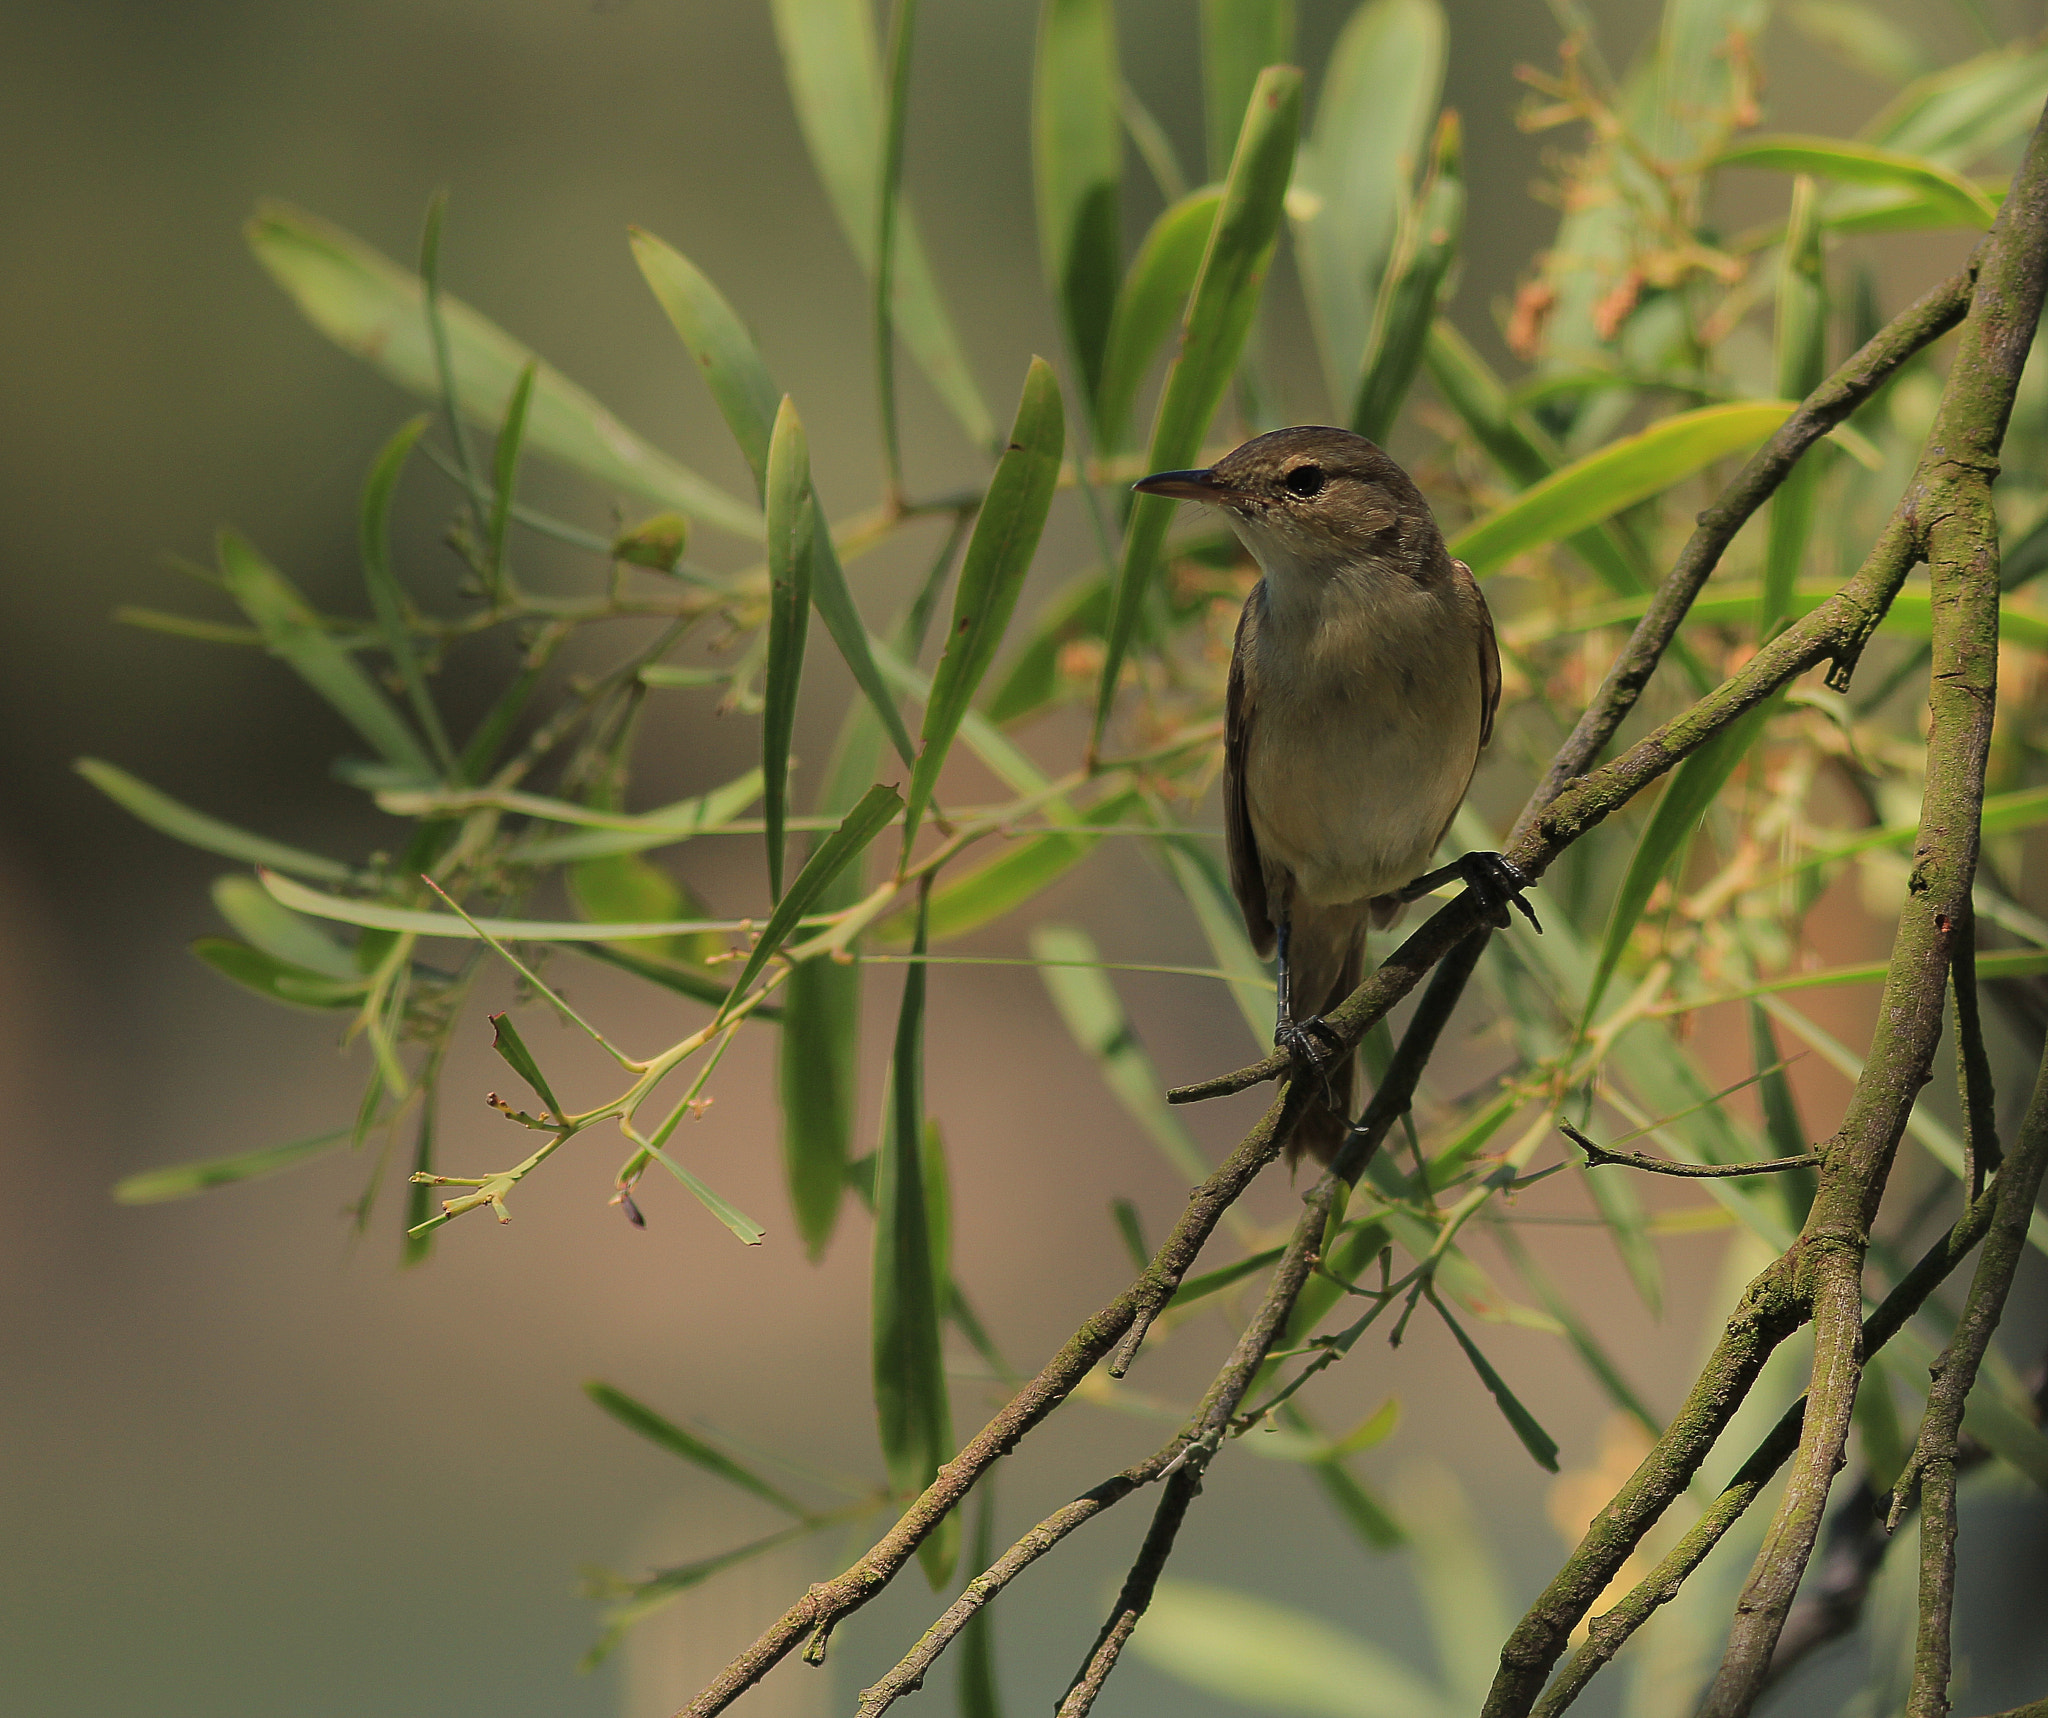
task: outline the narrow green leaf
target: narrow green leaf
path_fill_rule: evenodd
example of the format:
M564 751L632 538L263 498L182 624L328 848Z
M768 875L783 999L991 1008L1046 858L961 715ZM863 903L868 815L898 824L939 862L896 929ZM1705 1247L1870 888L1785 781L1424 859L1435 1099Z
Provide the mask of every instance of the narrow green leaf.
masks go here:
M194 940L190 950L203 964L271 1001L317 1010L354 1008L360 1004L367 992L367 981L361 977L339 978L292 964L256 947L209 936Z
M805 1520L812 1513L777 1487L701 1437L676 1424L629 1395L605 1383L593 1380L582 1386L587 1396L604 1412L648 1441L792 1516Z
M2028 39L1957 63L1923 77L1901 93L1864 128L1863 142L1959 168L2028 134L2048 97L2048 52Z
M1457 256L1465 208L1459 125L1455 113L1445 112L1439 123L1428 176L1404 219L1379 292L1350 415L1353 431L1377 443L1389 435L1418 368L1446 281Z
M1244 1591L1169 1579L1159 1582L1143 1624L1132 1637L1131 1651L1152 1667L1184 1683L1260 1711L1304 1714L1314 1718L1451 1718L1457 1710L1448 1697L1382 1648L1321 1618Z
M874 255L872 309L877 389L878 424L888 496L900 497L904 492L896 382L894 279L908 113L910 74L919 0L890 0L885 105L882 130Z
M1764 728L1776 700L1737 720L1684 760L1672 774L1634 850L1628 870L1614 898L1581 1020L1590 1023L1654 890L1684 853L1702 817Z
M381 451L366 481L360 505L360 550L367 590L386 650L405 688L412 710L443 771L453 771L456 762L444 725L428 689L406 612L407 602L392 568L389 531L390 512L395 489L415 444L431 420L422 414L401 427ZM262 628L268 643L274 637L268 627Z
M1813 179L1803 174L1795 179L1791 212L1779 267L1775 332L1776 389L1782 398L1804 399L1826 376L1828 305L1817 191ZM1756 637L1760 643L1772 637L1785 620L1802 566L1813 519L1820 468L1816 449L1797 463L1775 492L1770 503L1762 594L1757 615Z
M186 806L115 766L98 759L83 758L74 762L75 771L140 821L185 845L241 862L333 882L347 882L354 874L349 866L239 829Z
M592 398L466 304L443 295L440 304L463 415L494 432L502 424L523 370L536 366L525 434L534 446L602 482L642 496L736 535L759 540L763 530L759 514L636 436ZM262 203L244 231L257 259L322 333L416 395L434 398L439 392L420 279L343 230L280 203Z
M252 878L237 874L219 877L211 887L212 900L224 919L251 944L282 962L330 979L355 982L362 978L353 951L338 944L311 921L282 907Z
M503 592L509 531L516 503L518 473L524 446L527 421L538 371L537 362L529 362L521 371L510 398L493 450L493 499L489 522L487 586L494 595Z
M1558 1445L1519 1401L1498 1373L1453 1317L1437 1295L1431 1290L1427 1296L1448 1327L1527 1451L1538 1464L1553 1473L1558 1471Z
M1500 1646L1515 1622L1498 1560L1482 1535L1466 1494L1449 1468L1432 1461L1412 1465L1401 1477L1402 1510L1414 1552L1415 1586L1454 1709L1472 1714L1481 1710L1500 1664Z
M436 776L435 766L413 733L371 678L325 627L297 589L265 561L246 540L226 530L219 538L219 565L231 597L263 634L267 649L292 667L386 762L412 776L428 780Z
M885 112L882 73L869 0L773 0L773 19L796 114L812 161L851 249L872 279L877 265ZM898 215L892 278L891 322L972 442L988 447L996 432L940 298L909 208Z
M880 1443L892 1487L900 1496L921 1493L953 1450L950 1413L941 1347L940 1262L936 1256L923 1165L923 1099L926 968L917 964L907 967L891 1065L888 1109L876 1162L872 1311L873 1386ZM919 1553L935 1590L949 1576L953 1546L927 1539L933 1554Z
M1718 459L1746 450L1771 434L1795 407L1789 402L1744 402L1706 407L1676 415L1611 444L1552 474L1500 509L1463 530L1449 546L1480 577L1497 571L1514 557L1550 541L1568 537L1670 487Z
M763 784L761 770L753 767L735 780L694 797L640 814L608 812L539 796L498 796L497 802L528 815L588 826L597 833L547 838L522 844L518 857L524 862L543 864L672 845L725 827L761 797ZM391 808L389 797L379 803Z
M1199 272L1222 199L1221 189L1210 185L1172 203L1155 218L1117 292L1106 338L1100 381L1093 400L1097 454L1106 458L1122 451L1129 439L1133 408L1144 377L1180 321Z
M765 1237L765 1230L659 1147L649 1146L649 1155L685 1186L695 1199L745 1245L758 1246Z
M1196 1184L1207 1178L1211 1170L1175 1111L1164 1102L1162 1084L1107 976L1089 964L1062 964L1041 966L1039 974L1055 1007L1077 1044L1094 1060L1105 1083L1131 1117L1180 1173ZM1034 928L1029 941L1033 957L1044 962L1089 963L1100 959L1094 943L1081 930L1043 925Z
M888 737L906 764L915 765L915 747L878 666L873 643L857 608L821 513L811 533L812 600L860 689L872 705Z
M920 746L908 793L904 840L906 854L930 800L954 737L1000 645L1042 533L1056 485L1064 440L1064 416L1057 380L1044 359L1032 359L1008 442L983 502L957 580L951 624L925 707Z
M1803 1126L1787 1070L1770 1025L1770 1017L1759 1000L1751 999L1747 1006L1753 1070L1765 1124L1765 1134L1773 1156L1794 1157L1808 1153L1812 1143ZM1787 1224L1802 1229L1819 1183L1815 1171L1806 1168L1770 1176L1770 1190L1782 1203Z
M629 228L630 241L639 269L703 376L765 499L772 430L781 397L748 330L722 294L687 258L644 229Z
M1040 711L1060 694L1063 683L1059 662L1066 647L1079 638L1100 637L1108 621L1110 584L1107 576L1097 572L1076 579L1054 594L1038 612L1023 643L987 699L985 711L988 721L1003 726Z
M784 395L773 423L763 484L768 532L769 612L767 663L763 701L763 765L765 834L771 897L778 900L782 892L789 764L811 602L813 547L817 511L811 495L807 437L790 397Z
M1048 0L1041 13L1034 84L1033 143L1042 265L1063 315L1067 339L1084 396L1092 408L1099 397L1121 271L1120 192L1123 144L1114 18L1110 0Z
M1285 1249L1273 1248L1183 1281L1168 1303L1178 1308L1183 1308L1235 1284L1278 1261Z
M547 1113L540 1120L561 1120L567 1113L556 1097L509 1015L501 1012L489 1017L494 1030L493 1049L543 1101Z
M1867 144L1814 136L1768 135L1744 139L1721 152L1715 165L1747 167L1810 175L1852 184L1904 188L1934 204L1947 206L1954 221L1988 229L1997 212L1988 198L1964 177L1931 160Z
M1230 163L1243 117L1262 69L1293 61L1295 36L1295 0L1201 0L1200 12L1205 129L1210 175L1221 178Z
M1702 594L1689 611L1689 619L1702 624L1741 624L1753 619L1762 594L1759 584L1735 584ZM1933 627L1929 594L1923 589L1900 592L1877 629L1881 635L1929 639ZM1631 622L1645 612L1647 596L1623 599L1545 620L1546 632L1572 632ZM2000 606L1999 629L2001 642L2039 651L2048 651L2048 621L2008 604ZM1809 582L1794 588L1788 601L1791 618L1800 618L1836 595L1837 585Z
M614 854L576 860L566 868L567 892L577 911L595 925L670 922L704 914L704 907L665 870L637 854ZM656 962L699 963L726 952L726 937L708 931L694 936L675 936L656 942L640 941L627 951L632 957ZM715 984L715 999L724 994L724 984Z
M285 907L323 919L383 931L466 940L489 940L529 942L588 942L593 927L586 921L541 921L464 917L455 914L391 907L374 902L325 895L266 869L258 874L265 889ZM605 924L608 941L641 941L712 932L725 933L735 930L738 922L700 919L644 924Z
M1911 82L1929 70L1926 54L1912 34L1886 15L1854 0L1802 0L1791 9L1790 17L1801 33L1835 52L1851 66L1880 83L1899 85Z
M1663 1264L1648 1230L1648 1216L1632 1178L1588 1173L1581 1168L1579 1175L1637 1292L1653 1318L1662 1318Z
M1353 12L1330 53L1310 133L1303 141L1290 207L1296 257L1331 396L1341 406L1355 395L1383 277L1442 94L1448 28L1438 0L1369 0Z
M959 1642L960 1664L958 1700L960 1718L1003 1718L995 1656L994 1606L983 1603L962 1629ZM989 1567L995 1559L994 1523L995 1491L993 1476L985 1476L978 1485L969 1568L976 1573Z
M1290 67L1270 66L1257 77L1217 216L1182 326L1179 349L1167 377L1154 424L1148 461L1154 470L1190 465L1244 351L1275 244L1299 126L1302 74ZM1091 743L1097 747L1108 719L1142 603L1155 574L1174 503L1157 496L1140 495L1132 510L1116 586Z
M686 1564L661 1570L645 1580L628 1585L624 1603L611 1613L601 1634L581 1658L578 1668L587 1673L596 1669L623 1640L628 1630L642 1619L717 1574L793 1542L815 1530L807 1523L799 1523L737 1548Z
M1143 1234L1140 1216L1134 1203L1127 1198L1119 1197L1111 1200L1109 1207L1111 1219L1124 1245L1128 1259L1136 1270L1142 1272L1150 1265L1151 1253Z
M1142 813L1144 800L1133 790L1111 796L1088 810L1073 828L1023 838L993 859L934 888L929 911L929 938L935 944L963 935L999 919L1041 893L1093 851L1102 837L1089 833L1089 828L1115 824ZM904 941L912 932L913 916L906 912L877 924L874 934L883 941Z
M837 828L819 845L772 912L728 998L728 1006L743 997L770 958L779 950L822 891L865 850L880 830L892 822L903 806L901 796L893 786L878 784L870 788Z
M171 1166L139 1173L122 1179L113 1189L113 1199L122 1204L147 1204L188 1197L216 1186L263 1177L330 1152L351 1137L351 1129L344 1127L303 1139L231 1156Z
M780 1096L784 1114L783 1151L792 1211L812 1262L822 1257L834 1227L843 1191L856 1096L860 984L859 967L825 955L797 964L784 987L782 1038L778 1062Z

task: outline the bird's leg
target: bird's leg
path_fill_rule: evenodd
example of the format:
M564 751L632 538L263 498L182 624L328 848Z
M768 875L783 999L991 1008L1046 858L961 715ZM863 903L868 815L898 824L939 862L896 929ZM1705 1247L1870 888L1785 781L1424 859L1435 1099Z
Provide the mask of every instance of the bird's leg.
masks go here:
M1289 957L1290 925L1283 918L1276 927L1277 972L1276 977L1277 1014L1275 1044L1286 1049L1301 1066L1321 1071L1326 1060L1342 1055L1345 1047L1342 1040L1319 1014L1299 1023L1293 1017L1291 993L1291 969Z
M1504 929L1511 921L1509 908L1520 911L1539 935L1542 927L1523 892L1535 883L1498 852L1475 851L1464 854L1458 860L1415 879L1397 893L1397 899L1412 902L1447 882L1462 881L1476 896L1492 922Z

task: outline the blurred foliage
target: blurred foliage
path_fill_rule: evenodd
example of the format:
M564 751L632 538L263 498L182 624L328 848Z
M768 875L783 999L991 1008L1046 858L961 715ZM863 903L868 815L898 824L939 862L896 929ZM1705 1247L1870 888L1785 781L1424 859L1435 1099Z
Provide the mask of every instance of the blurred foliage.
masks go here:
M350 858L301 852L176 802L108 762L81 762L86 777L146 824L240 866L215 891L228 930L193 949L216 972L273 1003L340 1014L366 1068L356 1116L323 1136L133 1177L119 1198L170 1199L351 1148L368 1164L360 1224L395 1171L409 1177L406 1256L420 1260L452 1218L505 1203L566 1142L614 1123L627 1146L613 1200L640 1223L643 1175L658 1164L743 1243L763 1232L687 1166L676 1138L737 1033L776 1031L792 1219L816 1258L849 1191L875 1208L875 1386L887 1485L813 1509L732 1452L604 1385L592 1393L621 1422L794 1519L750 1547L619 1587L615 1628L747 1555L914 1494L952 1450L947 1347L1010 1376L949 1258L944 1143L923 1097L924 960L983 926L1020 923L1061 1016L1144 1135L1186 1176L1204 1173L1089 938L1041 920L1039 899L1107 840L1135 841L1187 906L1213 964L1180 970L1235 995L1262 1049L1269 1003L1198 810L1217 772L1230 627L1254 575L1233 543L1125 484L1304 415L1393 438L1497 610L1508 679L1494 763L1453 844L1492 849L1494 786L1532 774L1581 707L1704 496L1881 317L1859 234L1982 229L2048 88L2048 50L2023 42L1948 64L1849 0L1809 0L1796 21L1897 93L1855 139L1765 134L1753 63L1765 0L1674 0L1636 64L1616 72L1573 6L1555 69L1529 73L1524 125L1573 139L1557 156L1558 233L1501 317L1522 376L1499 377L1449 322L1465 189L1456 115L1439 111L1447 28L1437 0L1364 0L1306 103L1283 2L1203 6L1209 161L1190 172L1123 82L1111 0L1046 0L1032 98L1043 264L1067 350L1029 368L1006 436L967 365L899 180L917 12L898 0L883 38L863 0L776 0L774 16L804 137L871 292L888 485L868 511L834 513L813 485L800 417L715 283L660 237L635 231L633 253L747 459L756 493L730 495L640 437L483 313L440 290L438 204L413 269L306 213L266 204L247 229L253 253L318 329L430 405L373 459L362 498L363 613L325 614L233 531L200 577L240 618L123 611L130 624L278 658L362 743L335 773L412 828L402 848ZM1274 1710L1414 1716L1471 1709L1501 1627L1481 1542L1443 1476L1368 1481L1352 1463L1395 1430L1394 1403L1349 1434L1319 1430L1296 1388L1344 1355L1391 1300L1356 1283L1391 1254L1441 1311L1553 1333L1620 1416L1655 1421L1585 1322L1512 1241L1515 1204L1564 1109L1707 1165L1798 1154L1809 1137L1783 1072L1787 1053L1855 1060L1798 1010L1801 989L1880 981L1882 967L1823 967L1803 929L1816 900L1845 874L1895 884L1917 794L1929 603L1909 586L1847 702L1796 690L1687 763L1650 803L1579 844L1545 880L1544 936L1495 938L1482 963L1495 1070L1476 1090L1423 1089L1410 1167L1374 1162L1266 1375L1277 1428L1247 1446L1303 1465L1369 1555L1411 1546L1438 1641L1434 1680L1319 1622L1243 1596L1169 1585L1141 1641L1174 1674ZM1665 714L1831 590L1881 524L1928 428L1938 369L1918 358L1808 460L1697 607L1645 710ZM2048 560L2048 377L2032 372L2008 441L2006 657L1980 899L1991 997L2021 1043L2039 1045L2048 929L2019 893L2021 843L2048 815L2038 688L2048 615L2030 582ZM615 1061L621 1089L590 1108L564 1104L508 1014L494 1044L531 1098L491 1101L536 1147L503 1171L451 1176L434 1152L443 1058L494 955ZM1805 1213L1797 1178L1698 1181L1692 1202L1650 1217L1627 1184L1569 1168L1653 1312L1662 1233L1730 1225L1780 1250ZM762 766L698 798L635 810L630 760L651 700L762 716ZM647 1054L575 1015L549 978L562 959L605 961L702 1008L688 1037ZM920 367L990 471L972 492L924 497L901 474L892 403L899 357ZM1262 291L1280 244L1290 245L1328 393L1308 409L1276 388L1261 357ZM858 687L815 796L792 800L788 748L807 654L830 647ZM909 963L879 1142L855 1137L861 964ZM759 914L711 914L655 856L707 838L764 843ZM464 569L458 604L432 612L413 594L428 547L389 540L393 492L436 475L453 491L444 547ZM598 531L522 502L518 475L537 457L655 513ZM1083 509L1101 550L1033 611L1018 604L1051 508ZM1155 1340L1200 1300L1232 1310L1277 1255L1272 1236L1239 1222L1241 1257L1185 1284ZM875 615L856 563L896 537L929 545L929 575L905 613ZM1723 1002L1745 1004L1753 1067L1736 1088L1710 1078L1690 1023ZM472 730L451 730L436 689L500 639L515 665ZM1736 234L1715 227L1716 184L1737 169L1785 180L1785 218ZM1885 1237L1890 1259L1958 1198L1964 1151L1925 1109L1912 1135L1949 1187ZM2040 1437L2007 1371L1979 1437L2039 1473ZM525 582L520 551L536 535L588 553L587 585L564 595ZM1462 1324L1451 1327L1536 1459L1555 1448ZM1533 1304L1498 1284L1464 1241L1506 1232ZM1003 786L992 804L954 799L943 765L962 746ZM757 565L721 573L691 558L701 530L760 551ZM565 679L563 647L588 631L614 643L603 672ZM1142 1415L1157 1405L1098 1374L1082 1398ZM990 1640L977 1633L970 1709L994 1710ZM1676 1711L1670 1687L1640 1679L1632 1715ZM1128 1205L1103 1245L1144 1246ZM934 1540L925 1567L948 1581L954 1544ZM1320 1335L1351 1290L1370 1310Z

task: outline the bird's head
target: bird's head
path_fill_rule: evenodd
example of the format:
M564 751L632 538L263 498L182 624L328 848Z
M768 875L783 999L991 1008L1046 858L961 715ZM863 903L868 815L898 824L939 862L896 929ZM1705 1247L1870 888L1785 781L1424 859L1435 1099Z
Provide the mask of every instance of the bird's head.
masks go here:
M1340 572L1385 571L1427 582L1448 566L1448 557L1428 504L1407 474L1371 441L1348 430L1325 426L1299 426L1266 433L1243 444L1208 469L1156 473L1133 485L1138 492L1219 506L1270 578L1327 578Z

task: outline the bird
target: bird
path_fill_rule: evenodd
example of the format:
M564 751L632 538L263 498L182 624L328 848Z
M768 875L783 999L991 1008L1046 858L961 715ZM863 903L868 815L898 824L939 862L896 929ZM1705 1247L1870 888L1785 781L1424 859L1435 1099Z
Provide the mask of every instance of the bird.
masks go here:
M1436 870L1430 864L1467 792L1492 731L1501 691L1499 654L1489 608L1468 566L1451 556L1428 503L1408 474L1373 442L1346 429L1306 424L1255 436L1206 469L1158 472L1135 483L1138 493L1218 507L1261 570L1238 622L1227 685L1222 796L1230 881L1252 944L1262 958L1278 952L1276 1042L1322 1079L1289 1144L1289 1160L1333 1161L1349 1130L1356 1070L1340 1039L1321 1019L1361 982L1368 930L1393 925L1408 902L1453 879L1466 882L1498 925L1512 904L1541 929L1522 892L1531 882L1498 853L1472 853Z

